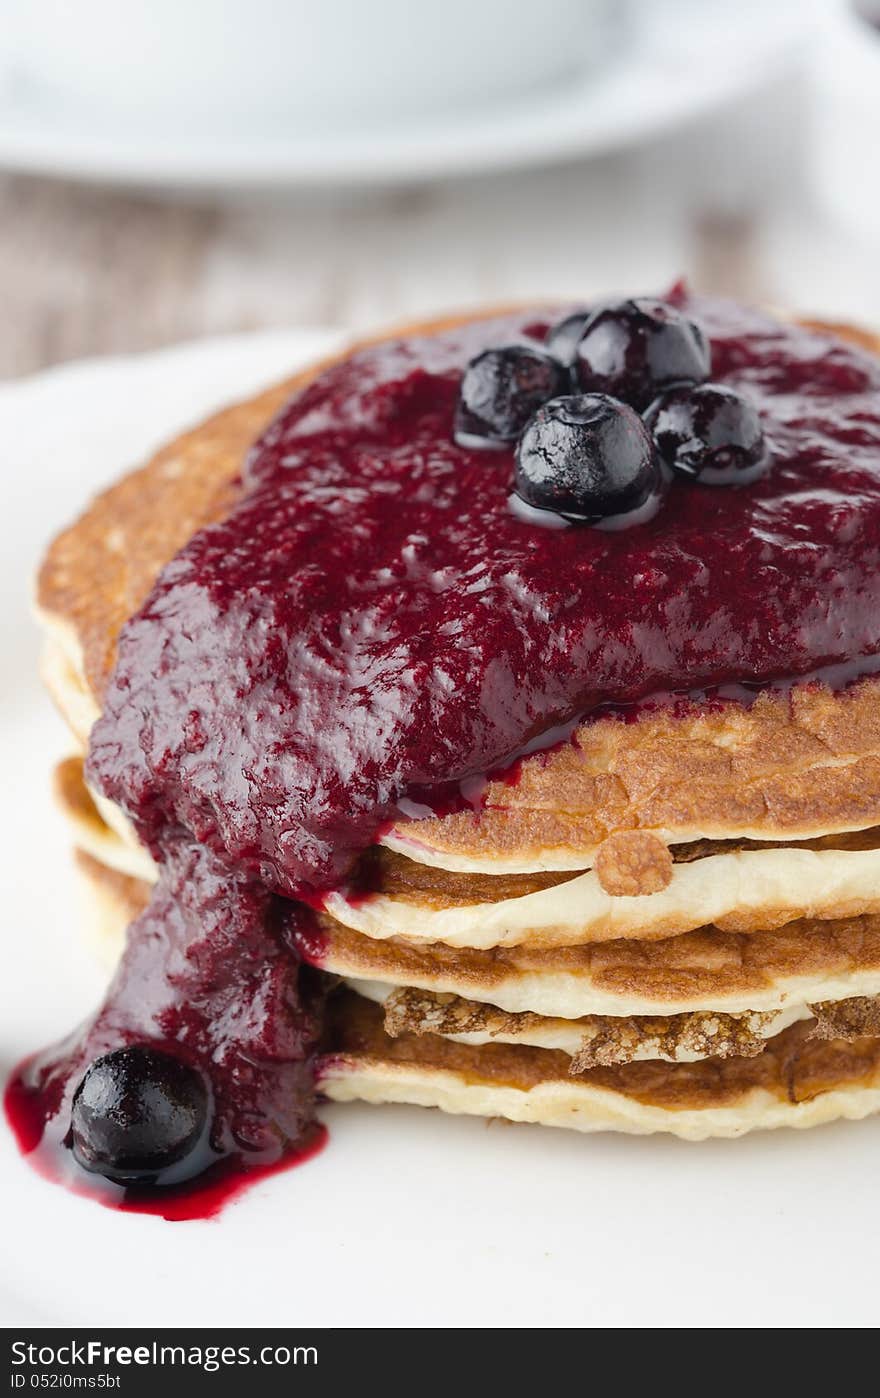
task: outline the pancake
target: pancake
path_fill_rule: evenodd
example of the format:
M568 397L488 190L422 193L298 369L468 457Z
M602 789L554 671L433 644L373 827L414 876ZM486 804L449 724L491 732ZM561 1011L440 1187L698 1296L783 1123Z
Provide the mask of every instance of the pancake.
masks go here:
M872 678L839 694L817 685L796 687L790 694L761 693L750 707L682 703L619 717L598 718L578 729L571 743L546 755L527 758L519 767L516 784L494 781L486 788L484 810L425 820L385 837L385 843L412 858L459 872L513 872L590 867L606 837L618 830L649 829L667 844L703 839L796 839L879 824L880 734L877 681Z
M454 949L418 936L378 939L367 937L325 913L318 916L320 951L316 958L324 969L344 977L405 986L486 1002L509 1013L533 1013L570 1019L601 1015L776 1012L792 1005L880 994L880 916L865 913L845 918L804 918L757 932L736 932L710 925L661 939L619 939L567 946L521 943L508 948ZM145 907L155 869L146 852L123 841L104 825L81 780L78 758L63 764L55 781L67 815L71 817L83 875L105 888L124 890L131 918Z
M767 1041L795 1022L815 1019L812 1007L804 1005L778 1011L727 1015L712 1011L672 1016L586 1016L573 1021L530 1013L510 1014L494 1006L453 996L390 986L380 982L348 981L350 989L384 1007L384 1031L393 1039L405 1034L435 1034L456 1042L478 1045L496 1042L559 1050L570 1057L569 1075L576 1075L595 1066L656 1059L672 1062L689 1062L708 1057L753 1056L762 1051ZM869 1031L860 1026L850 1037L860 1037ZM868 1003L880 1008L880 1001L859 1002L860 1007Z
M731 1015L710 1010L670 1016L587 1016L573 1021L527 1013L513 1015L489 1005L452 996L388 986L378 982L348 981L351 990L384 1006L384 1031L393 1039L405 1034L436 1034L451 1041L477 1045L499 1042L559 1050L570 1057L569 1073L575 1076L593 1067L638 1061L695 1062L705 1058L752 1057L763 1051L767 1042L796 1022L810 1021L809 1037L852 1039L876 1035L880 1030L880 995L809 1005L794 1005L775 1011Z
M504 774L474 781L474 808L443 815L411 804L296 930L304 956L338 981L320 1061L320 1088L331 1100L398 1101L589 1130L664 1131L689 1139L863 1116L880 1106L880 677L877 662L839 667L770 686L655 696L637 705L599 712L538 750L529 744ZM239 465L252 440L276 410L323 365L187 432L97 500L49 549L38 579L38 607L46 631L43 676L81 751L101 710L120 627L148 595L159 571L203 525L224 518L240 497ZM158 870L123 812L85 787L82 757L76 753L56 773L56 794L72 827L90 934L109 966L119 957L125 926L147 907Z
M589 1132L612 1129L633 1134L665 1132L693 1142L711 1137L738 1137L752 1130L814 1126L841 1118L856 1120L880 1109L880 1040L870 1037L849 1042L806 1039L799 1023L781 1034L756 1058L707 1059L693 1064L631 1063L621 1067L595 1068L575 1079L568 1074L566 1056L545 1049L497 1044L475 1048L433 1036L389 1038L382 1028L381 1009L352 994L338 1000L333 1028L335 1051L324 1060L319 1081L322 1092L331 1100L435 1106L447 1112L492 1116Z
M395 942L377 943L323 920L316 965L347 978L376 980L485 1001L511 1013L529 1012L575 1020L586 1015L670 1015L709 1010L739 1015L750 1011L775 1011L791 1005L880 994L880 918L868 916L837 921L796 923L749 937L708 927L656 942L620 941L598 945L544 950L454 951L436 943L422 948Z
M837 919L863 912L880 911L880 847L856 851L777 848L717 855L675 866L665 889L646 895L622 896L605 893L594 870L537 891L488 902L437 906L431 900L382 896L350 898L339 892L330 893L324 902L328 912L342 924L370 938L442 943L453 948L533 947L551 948L632 938L641 942L661 939L711 923L718 928L750 933L802 919Z
M138 841L132 828L120 811L91 793L83 779L83 758L76 753L58 764L53 772L53 795L69 825L75 847L89 855L101 865L149 884L156 881L158 870L149 853Z
M643 946L631 942L537 952L453 953L443 947L417 949L386 943L380 945L322 919L311 959L324 970L350 982L420 990L436 996L456 996L467 1004L510 1016L525 1015L572 1023L598 1017L608 1037L607 1019L638 1020L638 1040L668 1036L668 1026L656 1024L657 1017L734 1017L766 1016L779 1027L779 1015L815 1019L817 1004L830 1023L834 1001L846 1005L880 995L880 919L867 917L773 931L752 939L707 929ZM150 885L107 867L80 850L75 857L84 892L87 932L107 965L114 965L122 948L125 928L148 905ZM627 1043L634 1041L632 1024L622 1024Z
M366 895L356 885L355 894L330 893L324 906L335 921L369 938L421 944L441 942L453 948L484 949L525 945L537 949L632 938L640 941L661 940L710 923L723 931L754 933L801 919L836 920L880 910L880 828L827 837L796 847L772 846L754 849L738 844L731 853L715 841L681 849L687 856L672 863L668 884L656 893L628 896L606 894L595 870L576 876L516 876L444 875L387 850L367 860L366 883L383 891ZM73 757L56 772L56 794L75 831L78 845L111 867L148 879L155 878L155 868L128 825L111 830L104 817L113 818L108 802L98 809L83 782L81 760Z
M631 1062L624 1067L594 1067L573 1077L568 1053L520 1044L467 1045L432 1034L389 1036L384 1029L384 1010L359 994L345 990L337 996L327 1036L332 1048L322 1057L318 1084L329 1100L423 1105L448 1111L565 1127L585 1132L612 1129L637 1134L665 1132L690 1140L739 1136L751 1130L783 1126L808 1127L841 1118L856 1120L880 1109L880 1038L836 1039L808 1038L814 1023L794 1022L753 1057L712 1058L693 1063ZM87 855L76 859L83 881L87 932L109 965L117 958L128 922L144 908L150 890L142 882L102 867Z

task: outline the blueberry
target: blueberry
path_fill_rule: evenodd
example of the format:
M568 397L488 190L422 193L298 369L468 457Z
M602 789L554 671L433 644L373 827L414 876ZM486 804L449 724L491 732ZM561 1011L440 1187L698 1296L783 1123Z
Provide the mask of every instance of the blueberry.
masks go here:
M733 389L717 384L706 384L699 387L670 389L652 404L644 416L664 461L677 472L710 484L743 484L761 474L766 466L767 454L761 422L753 404Z
M72 1149L77 1162L87 1170L124 1184L154 1184L162 1173L175 1166L177 1179L196 1173L204 1166L202 1146L208 1119L208 1091L202 1075L173 1055L147 1046L133 1046L109 1052L93 1061L76 1089L72 1109ZM189 1159L194 1165L190 1172L183 1167Z
M568 380L565 370L552 356L526 345L512 345L486 350L468 364L461 383L456 420L456 441L465 446L486 446L514 440L538 406L565 389Z
M652 439L642 419L632 408L604 394L557 397L540 408L524 431L516 449L514 481L516 493L529 505L578 521L590 522L638 509L660 485L660 469Z
M546 333L546 348L558 361L567 366L571 366L574 362L578 345L591 315L590 311L580 311L571 314L555 325Z
M575 372L582 391L612 394L642 411L662 390L677 384L702 382L708 378L711 366L710 347L700 327L666 302L639 297L596 310L589 319L576 349Z

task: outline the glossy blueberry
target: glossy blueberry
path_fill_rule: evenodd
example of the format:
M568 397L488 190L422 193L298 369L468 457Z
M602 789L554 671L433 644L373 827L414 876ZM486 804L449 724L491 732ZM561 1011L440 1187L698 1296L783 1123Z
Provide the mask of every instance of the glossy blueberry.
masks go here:
M569 367L574 363L578 345L592 313L586 310L573 313L552 327L547 333L545 342L547 350L562 364Z
M670 389L652 404L645 415L645 420L654 437L660 455L673 470L708 484L743 484L761 474L766 466L767 452L759 416L749 400L730 388L717 384L704 384L699 387Z
M672 385L702 382L708 378L711 366L710 347L700 327L668 303L647 298L636 298L600 308L590 317L577 346L574 371L583 392L604 393L620 398L641 411L661 392Z
M566 371L551 355L526 345L511 345L484 351L468 364L461 383L455 429L456 441L465 446L489 446L514 440L539 406L564 390L568 383Z
M209 1106L207 1088L202 1075L176 1057L156 1048L139 1045L113 1051L93 1061L77 1088L72 1105L72 1147L75 1158L86 1169L120 1183L155 1184L162 1173L178 1166L177 1177L186 1177L183 1162L192 1157L196 1174L204 1162L195 1163L206 1132Z
M516 449L514 483L518 496L532 507L554 512L571 520L589 522L639 509L659 486L660 470L652 439L641 417L627 405L605 395L581 394L555 398L538 410L523 433Z

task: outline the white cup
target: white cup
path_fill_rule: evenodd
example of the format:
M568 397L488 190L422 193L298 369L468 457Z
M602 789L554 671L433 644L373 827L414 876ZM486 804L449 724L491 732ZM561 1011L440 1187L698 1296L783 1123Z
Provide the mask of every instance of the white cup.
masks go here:
M861 7L846 0L841 0L824 15L824 25L814 58L815 106L811 152L812 178L818 196L834 221L873 246L880 237L880 186L877 179L877 153L880 142L880 0L863 0ZM869 23L866 14L876 16L876 23Z
M74 109L130 124L172 127L183 122L246 134L257 126L306 134L331 126L376 125L443 114L447 118L570 81L603 59L610 31L620 19L622 0L339 0L7 0L7 45L21 89Z

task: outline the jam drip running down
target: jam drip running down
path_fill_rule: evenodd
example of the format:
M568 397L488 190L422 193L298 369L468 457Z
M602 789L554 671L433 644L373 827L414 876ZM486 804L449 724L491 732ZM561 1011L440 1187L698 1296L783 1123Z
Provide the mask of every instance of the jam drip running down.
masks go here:
M297 1144L299 1154L311 1154L322 1136L314 1121L315 1092L312 1062L319 1035L324 989L319 974L300 966L292 938L307 933L308 911L276 898L258 883L236 874L210 852L179 836L170 837L161 850L160 879L148 908L129 928L125 953L100 1011L90 1023L64 1044L25 1063L7 1101L21 1145L26 1151L40 1145L40 1168L54 1178L70 1177L70 1126L74 1092L91 1062L123 1046L148 1044L169 1051L175 1059L202 1071L210 1090L210 1127L189 1158L158 1177L160 1189L126 1188L87 1175L100 1201L175 1218L209 1216L238 1186L227 1167L230 1160L245 1161L257 1178ZM204 1176L198 1191L179 1188L194 1176Z
M241 501L225 521L200 532L163 571L143 609L125 627L87 765L90 783L125 810L164 871L152 905L131 930L126 958L97 1019L73 1043L42 1057L25 1075L43 1118L63 1132L75 1083L96 1053L141 1040L171 1046L206 1074L215 1100L211 1152L265 1162L303 1135L313 1100L309 1065L318 1034L316 1006L303 997L290 924L296 899L312 901L345 878L358 855L415 803L439 812L460 807L473 778L504 767L541 734L601 705L627 703L653 693L794 677L880 650L880 365L857 349L730 305L680 296L675 299L710 339L712 380L748 395L760 418L771 468L747 485L718 491L676 474L651 520L617 533L585 526L545 529L509 508L514 443L483 451L455 438L458 388L466 365L482 351L527 337L541 349L550 322L512 316L367 349L326 371L293 400L247 457Z

